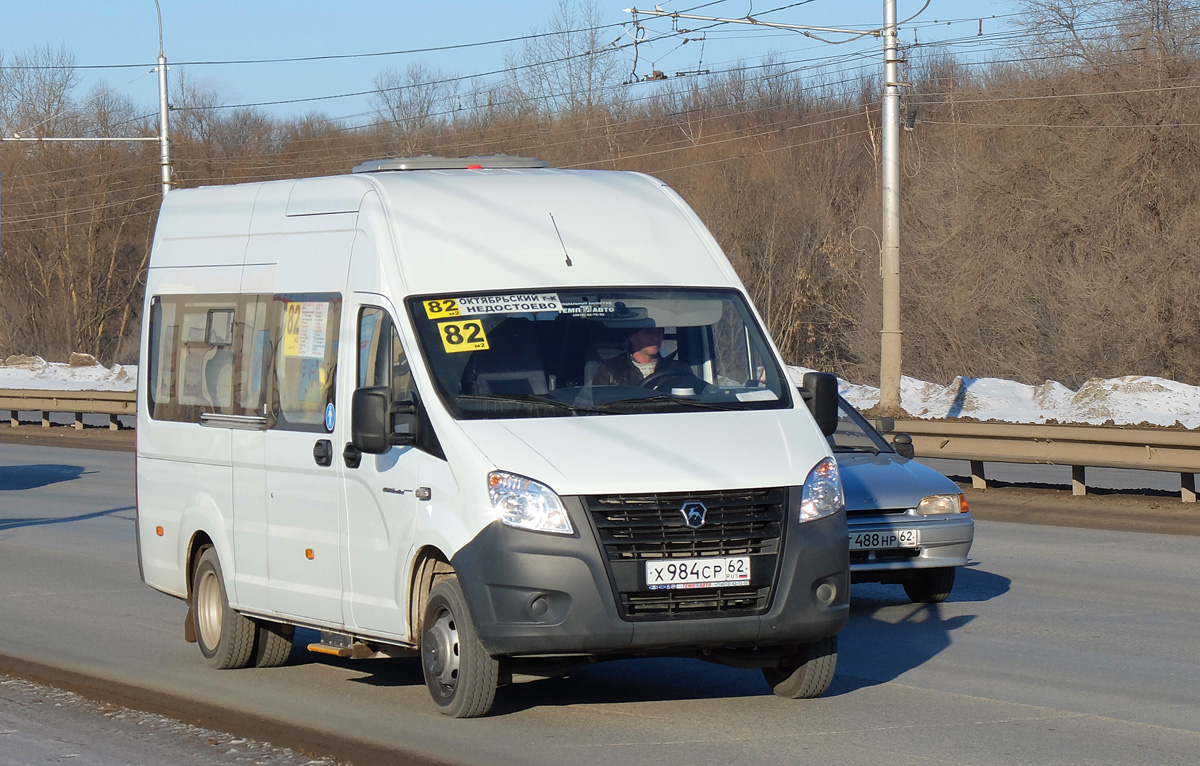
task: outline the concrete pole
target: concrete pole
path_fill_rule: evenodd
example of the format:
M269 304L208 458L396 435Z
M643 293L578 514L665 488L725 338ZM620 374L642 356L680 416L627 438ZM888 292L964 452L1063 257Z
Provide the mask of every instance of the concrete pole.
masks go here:
M171 167L168 132L167 65L163 43L161 10L158 0L154 0L158 17L158 23L160 47L157 66L159 82L160 110L160 158L162 193L164 198L171 188Z
M883 414L895 414L900 410L901 346L899 277L900 181L899 143L900 135L899 60L896 0L884 0L885 25L882 34L885 64L882 127L882 246L881 261L883 321L881 336L880 405Z

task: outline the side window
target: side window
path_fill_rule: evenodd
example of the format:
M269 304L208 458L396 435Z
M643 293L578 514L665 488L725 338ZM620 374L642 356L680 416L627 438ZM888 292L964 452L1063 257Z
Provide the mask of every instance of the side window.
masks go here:
M149 372L148 406L151 417L157 420L199 422L201 414L262 415L263 369L260 356L253 353L254 344L259 341L262 322L261 301L255 296L219 295L157 296L151 302L148 354Z
M272 323L270 338L274 348L270 415L274 429L325 432L326 407L334 402L341 300L337 294L282 294L274 296L274 308L270 311Z
M408 401L410 394L411 377L407 358L392 319L382 308L364 306L359 315L357 387L390 386L392 401Z

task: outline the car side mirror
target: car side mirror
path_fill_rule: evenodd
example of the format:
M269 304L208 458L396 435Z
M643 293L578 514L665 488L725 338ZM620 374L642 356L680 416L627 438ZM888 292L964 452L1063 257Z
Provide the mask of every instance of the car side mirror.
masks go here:
M356 448L367 454L384 454L394 445L410 445L416 442L417 421L416 408L411 403L392 403L390 388L386 386L359 388L352 395L351 422L351 441Z
M915 450L912 441L911 435L904 433L898 433L893 436L892 445L893 449L902 457L909 459L915 459Z
M838 420L838 386L836 376L828 373L809 372L804 374L802 381L802 385L809 395L805 400L823 435L830 436L837 430Z

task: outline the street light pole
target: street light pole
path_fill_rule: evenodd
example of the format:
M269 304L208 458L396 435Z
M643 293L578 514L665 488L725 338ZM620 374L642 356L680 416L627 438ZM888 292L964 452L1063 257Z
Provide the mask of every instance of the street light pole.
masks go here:
M158 0L154 0L158 17L158 27L160 44L157 67L159 83L160 113L160 124L159 135L162 193L164 198L171 188L171 170L168 131L167 65L164 52L162 26L161 8Z
M886 414L900 414L901 347L899 273L900 181L899 140L900 136L899 57L897 34L896 0L884 0L885 23L882 32L885 66L882 125L882 244L881 261L883 322L881 332L880 409Z

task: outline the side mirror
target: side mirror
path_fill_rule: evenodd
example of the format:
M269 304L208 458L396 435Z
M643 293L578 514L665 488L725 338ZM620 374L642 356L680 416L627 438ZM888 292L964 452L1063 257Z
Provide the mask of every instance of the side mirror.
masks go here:
M383 386L356 389L352 397L351 428L351 443L365 454L382 454L387 452L390 447L389 440L390 430L388 419L390 406L389 395L389 388Z
M370 454L384 454L394 445L410 445L416 442L417 422L416 407L409 403L393 403L390 398L390 389L386 385L357 389L352 396L351 429L351 443L362 452Z
M838 388L836 376L828 373L809 372L804 374L801 385L811 394L806 399L807 404L822 433L826 436L830 436L836 431L838 423Z
M902 457L909 459L915 459L915 450L912 441L912 437L906 433L898 433L893 436L892 445L893 449Z
M881 417L876 419L875 424L874 424L877 431L884 434L889 433L895 430L895 419L891 417Z

